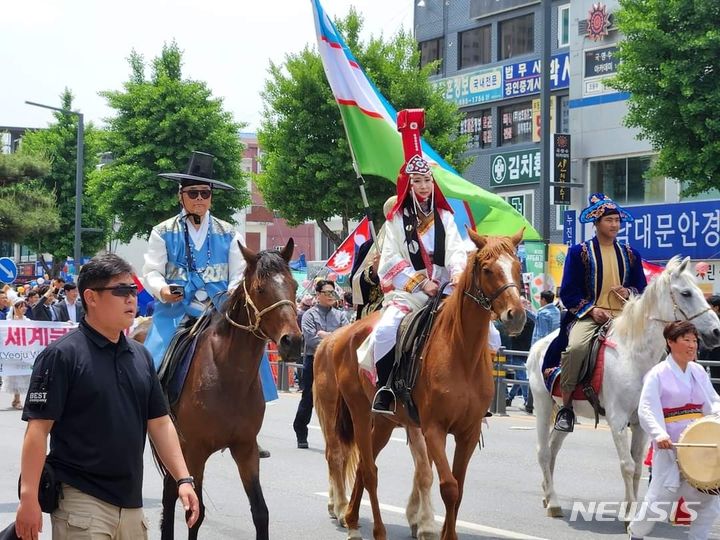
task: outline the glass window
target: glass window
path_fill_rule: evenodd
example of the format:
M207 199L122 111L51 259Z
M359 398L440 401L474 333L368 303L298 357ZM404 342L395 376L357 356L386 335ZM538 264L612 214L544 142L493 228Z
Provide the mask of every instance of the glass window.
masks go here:
M570 36L570 4L565 4L567 5L558 6L558 48L569 46Z
M27 246L21 244L20 249L20 255L19 262L32 262L37 260L37 254L33 251Z
M559 118L560 123L559 128L559 133L569 133L569 95L559 96L559 107L560 111Z
M507 106L499 108L499 115L501 126L499 141L498 145L502 145L515 144L527 142L532 142L533 120L532 100L521 103Z
M13 243L3 240L0 243L0 257L7 257L14 258L14 247Z
M465 119L460 122L460 134L469 134L468 149L476 149L490 147L492 143L493 124L491 110L487 109L475 111L468 112Z
M499 23L499 33L500 55L501 60L534 52L534 14L531 14L506 20Z
M484 64L491 62L491 26L488 25L459 33L459 69Z
M647 177L647 172L652 164L653 156L641 156L637 157L600 161L591 163L591 187L593 192L602 192L621 204L652 203L657 203L665 201L665 183L663 177Z
M420 66L421 68L428 64L437 60L442 60L444 52L444 38L441 37L419 43L420 55ZM435 74L441 74L442 65L438 65L438 67L434 73Z

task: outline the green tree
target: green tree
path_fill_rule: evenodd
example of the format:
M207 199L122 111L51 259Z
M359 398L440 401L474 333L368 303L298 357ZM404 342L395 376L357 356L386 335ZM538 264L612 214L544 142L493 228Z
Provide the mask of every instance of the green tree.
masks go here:
M145 78L146 65L142 57L133 51L129 58L131 74L122 91L108 91L100 92L117 115L108 121L104 150L112 153L113 161L91 175L89 189L97 201L103 215L111 222L117 218L122 225L116 237L127 242L135 235L148 236L153 226L178 211L177 184L158 177L159 172L184 172L192 149L215 155L214 177L237 187L237 192L224 192L213 199L212 214L224 219L230 219L234 211L248 203L249 199L241 166L243 147L239 139L240 124L234 122L231 113L224 111L221 99L214 98L205 83L182 78L182 52L174 42L164 46L161 53L151 64L151 78Z
M687 196L720 187L720 72L718 61L720 57L720 2L714 0L620 0L621 9L618 15L618 24L625 37L620 46L620 63L617 76L611 84L617 89L631 93L626 121L628 126L639 128L640 136L650 141L659 154L651 173L683 180Z
M28 237L49 234L59 230L60 220L54 195L44 187L39 179L50 173L50 163L45 159L27 155L15 154L0 154L0 235L5 241L23 243Z
M65 263L67 257L74 255L75 189L76 178L77 128L78 118L74 115L68 115L55 111L55 122L46 129L25 133L19 154L49 159L51 171L40 180L46 190L54 194L55 202L59 213L60 229L50 235L42 230L30 236L26 243L36 250L47 272L52 276L56 276ZM101 233L84 233L81 238L81 253L86 256L93 255L104 246L107 222L99 217L96 205L85 189L82 204L82 227L103 229ZM97 165L97 130L90 124L85 126L84 149L84 178L87 178ZM73 94L66 88L60 98L60 108L72 110ZM48 265L44 258L43 253L51 253L53 260L52 266Z
M271 62L263 93L264 107L262 122L258 135L262 151L263 172L257 179L257 183L268 205L281 213L290 225L297 225L307 220L314 220L328 238L338 244L348 233L348 220L362 215L363 207L339 110L329 87L318 51L307 45L300 53L286 55L285 62L279 65ZM337 24L354 54L378 89L398 108L425 108L427 129L424 135L427 141L457 169L463 170L469 162L463 157L468 139L456 136L461 117L455 105L446 101L440 91L434 89L427 80L437 65L418 68L420 61L416 43L409 33L401 31L388 40L374 36L366 42L361 41L362 19L352 8L346 18ZM386 199L395 192L394 186L384 178L365 176L368 198L374 216L382 217L382 206ZM343 231L338 235L327 226L326 220L338 215L343 219Z

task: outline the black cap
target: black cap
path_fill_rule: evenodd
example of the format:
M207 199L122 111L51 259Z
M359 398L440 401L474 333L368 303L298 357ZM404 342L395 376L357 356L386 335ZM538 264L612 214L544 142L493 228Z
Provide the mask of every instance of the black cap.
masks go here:
M183 187L195 185L207 185L214 189L229 190L236 190L233 186L212 178L214 156L210 154L196 151L193 151L190 157L188 165L185 173L162 173L158 176L168 179L176 181Z

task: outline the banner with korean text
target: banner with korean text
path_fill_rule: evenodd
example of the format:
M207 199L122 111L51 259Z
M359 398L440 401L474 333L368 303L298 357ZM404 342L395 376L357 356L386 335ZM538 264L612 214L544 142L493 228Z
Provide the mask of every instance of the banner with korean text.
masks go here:
M35 359L47 346L77 327L78 324L58 322L23 320L0 320L0 376L17 376L30 375Z

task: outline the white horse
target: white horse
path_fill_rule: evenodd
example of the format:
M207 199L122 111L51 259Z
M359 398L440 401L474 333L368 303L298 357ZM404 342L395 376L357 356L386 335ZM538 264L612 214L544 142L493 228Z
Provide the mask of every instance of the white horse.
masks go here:
M615 321L608 337L617 347L606 346L604 372L599 399L604 409L620 461L621 471L625 485L625 499L628 510L636 500L644 455L647 448L647 437L639 425L637 411L644 375L658 362L665 357L665 343L663 329L667 323L677 320L691 320L697 328L706 346L711 348L720 344L720 321L715 313L711 310L688 267L689 257L681 261L677 256L668 262L664 271L649 284L642 295L631 298ZM526 363L537 417L538 459L543 475L543 503L550 517L562 517L562 510L554 490L553 475L557 454L567 433L554 430L554 411L559 398L553 398L546 389L541 371L544 355L551 341L558 335L558 330L533 344ZM576 415L594 419L594 411L587 401L575 401L573 405ZM625 429L629 425L632 432L630 444Z

